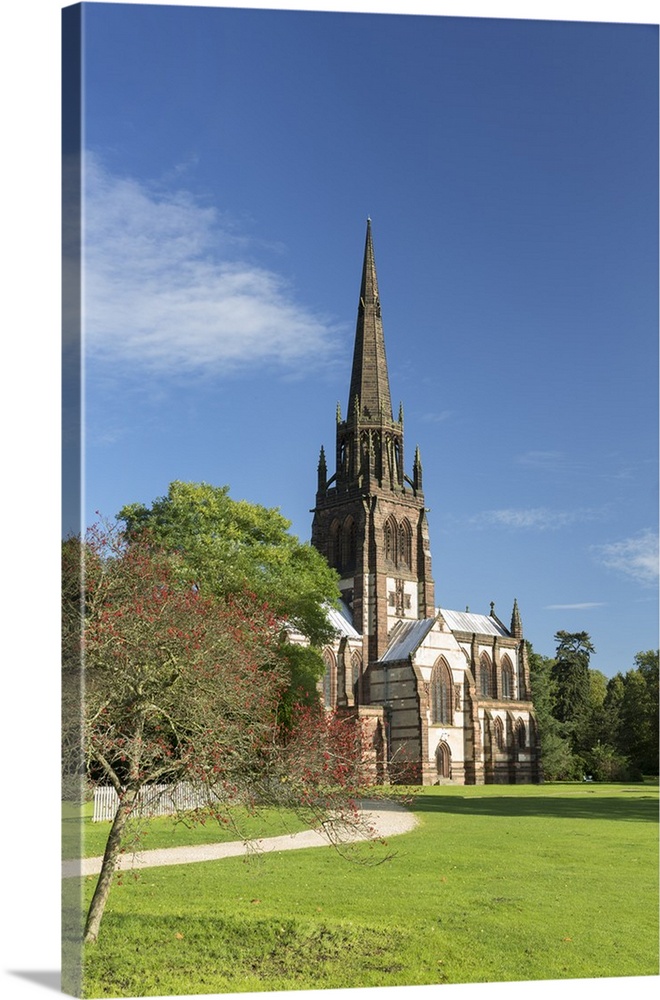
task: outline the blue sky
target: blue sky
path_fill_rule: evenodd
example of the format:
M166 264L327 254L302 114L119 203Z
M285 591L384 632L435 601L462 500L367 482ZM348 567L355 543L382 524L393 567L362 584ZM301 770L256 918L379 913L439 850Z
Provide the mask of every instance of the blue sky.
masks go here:
M112 513L128 499L152 500L177 476L230 484L235 495L282 507L301 537L308 537L319 445L332 448L336 400L346 403L365 219L372 215L393 395L405 404L408 469L415 444L422 446L438 595L445 604L482 610L492 598L503 615L516 595L534 648L550 653L555 629L589 629L599 652L593 663L607 673L628 667L636 650L657 646L655 589L645 576L657 523L656 444L656 128L654 69L658 12L653 0L406 0L406 10L596 22L602 26L549 24L534 44L484 30L477 37L432 45L422 35L404 60L397 38L368 33L342 38L325 60L307 52L316 80L291 88L284 59L300 69L303 49L274 60L256 32L247 52L208 34L175 45L161 27L151 35L107 30L108 49L87 92L100 113L88 138L109 191L131 181L132 201L123 215L152 236L169 232L170 271L151 254L151 279L170 291L157 328L191 332L213 349L200 371L187 370L161 345L158 378L138 350L95 357L90 329L87 509ZM39 778L39 823L4 823L6 921L4 970L7 996L36 998L57 985L60 956L58 870L59 761L60 148L59 39L61 0L27 0L2 6L3 122L8 139L2 160L5 315L3 409L5 604L4 742L21 766L4 770L5 796L17 816L34 815L34 781ZM127 315L147 323L150 295L136 296L134 266L115 273L109 309L94 321L127 341ZM242 326L225 338L216 319L237 264L259 294L245 295ZM301 353L284 364L262 358L286 315ZM231 345L246 339L249 314L260 331L261 363L228 365ZM402 0L324 0L323 7L401 10ZM488 985L488 997L527 996L528 983ZM25 873L37 864L42 875L39 906L25 889ZM627 984L638 997L655 995L654 977L639 977ZM580 995L602 996L602 980L579 980ZM481 987L447 986L446 997L483 992ZM106 262L119 235L107 225ZM536 983L535 995L551 997L554 984ZM583 603L596 608L551 610L549 605ZM292 92L284 109L276 100L287 86ZM270 7L295 6L296 0L270 0ZM105 246L96 229L97 267ZM197 258L183 252L196 239Z
M86 518L114 515L125 502L154 500L176 479L229 484L232 496L280 508L300 538L309 539L319 447L333 456L336 401L346 408L366 217L372 220L393 399L404 404L407 463L421 446L438 604L487 613L491 599L505 622L517 597L527 636L537 651L552 655L556 630L589 631L597 651L591 664L608 675L631 668L635 651L657 646L657 26L400 15L89 4L85 8L86 292Z

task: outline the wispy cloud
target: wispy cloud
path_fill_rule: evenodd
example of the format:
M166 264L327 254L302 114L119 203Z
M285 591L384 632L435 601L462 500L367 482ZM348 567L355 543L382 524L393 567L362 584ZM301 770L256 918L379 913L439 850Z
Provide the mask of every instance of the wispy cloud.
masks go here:
M430 423L437 423L447 421L452 415L452 410L444 410L437 412L427 412L421 417L422 421Z
M247 364L272 363L288 371L328 357L338 329L327 317L319 316L298 301L294 291L279 273L249 261L248 243L214 208L202 204L185 190L162 190L130 178L117 177L108 172L94 155L86 156L84 207L84 326L88 356L114 364L145 367L156 373L231 372Z
M657 533L650 529L646 529L629 538L615 542L593 547L593 551L604 566L629 576L643 584L655 583L658 579L659 571L659 542Z
M562 604L553 604L545 606L544 610L577 610L581 611L608 606L605 602L578 602L580 603Z
M565 455L561 452L552 450L531 450L516 457L515 461L519 465L541 471L552 473L564 469L567 463Z
M571 510L555 510L543 507L535 508L509 508L483 511L469 519L471 525L478 527L486 527L491 526L518 529L538 530L543 531L560 529L578 523L599 519L604 516L604 510L595 508L578 508Z

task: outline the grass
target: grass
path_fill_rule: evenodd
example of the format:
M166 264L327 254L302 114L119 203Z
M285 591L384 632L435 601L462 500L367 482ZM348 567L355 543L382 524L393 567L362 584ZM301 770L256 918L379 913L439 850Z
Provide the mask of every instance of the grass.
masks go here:
M203 844L222 843L237 840L247 840L293 833L306 828L307 824L292 812L287 810L262 808L255 812L237 808L233 810L231 822L224 824L208 818L205 823L176 820L172 817L158 817L147 821L135 821L128 832L132 842L128 844L128 849L134 846L139 850L145 850ZM82 842L82 853L84 857L95 857L103 854L111 826L110 821L92 822L93 803L87 803L75 813L71 808L68 816L63 819L64 828L70 825L73 830L79 829ZM62 841L75 843L80 855L80 844L64 833ZM70 858L77 855L69 853Z
M363 846L356 863L343 860L329 847L149 870L113 888L98 943L86 949L85 995L91 997L511 981L658 974L658 908L657 788L645 786L548 785L420 788L411 805L420 822L414 831L373 849ZM389 860L374 865L386 852L395 852ZM85 883L86 895L93 890L94 878Z

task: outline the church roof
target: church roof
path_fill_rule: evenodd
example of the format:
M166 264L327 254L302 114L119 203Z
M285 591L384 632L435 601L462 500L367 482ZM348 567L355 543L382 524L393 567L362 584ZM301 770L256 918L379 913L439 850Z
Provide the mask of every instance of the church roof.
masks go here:
M355 638L360 639L361 635L356 630L353 625L352 616L350 609L344 602L340 600L338 609L330 606L327 609L328 619L331 625L340 636L344 636L348 638Z
M422 642L435 623L436 618L429 618L401 623L392 636L389 646L381 657L379 662L397 661L404 660L415 651Z
M469 633L506 636L511 634L492 616L449 610L440 607L439 611L450 630Z

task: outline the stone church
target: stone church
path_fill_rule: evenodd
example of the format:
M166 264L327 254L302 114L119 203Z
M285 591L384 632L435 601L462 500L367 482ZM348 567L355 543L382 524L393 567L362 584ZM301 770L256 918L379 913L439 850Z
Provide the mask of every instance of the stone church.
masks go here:
M531 697L528 660L519 609L515 601L508 628L495 614L491 603L489 615L455 611L436 606L420 452L415 450L411 476L405 472L403 411L393 415L370 219L367 228L347 411L345 418L337 408L335 469L331 474L323 447L320 455L311 542L340 574L341 608L330 612L337 640L323 651L326 669L322 690L325 706L356 714L366 721L380 775L394 781L423 784L452 782L458 784L534 782L540 780L538 737Z

